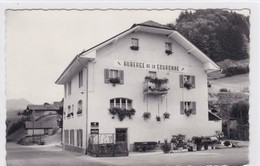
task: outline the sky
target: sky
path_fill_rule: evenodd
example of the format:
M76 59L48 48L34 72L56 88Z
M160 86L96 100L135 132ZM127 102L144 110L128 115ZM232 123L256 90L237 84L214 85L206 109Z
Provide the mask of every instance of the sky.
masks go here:
M129 28L136 23L141 23L150 20L163 24L173 23L178 16L181 10L153 10L149 11L145 10L108 10L104 11L98 10L83 10L79 11L75 10L49 10L45 11L41 10L7 10L6 15L6 99L15 99L24 98L34 104L40 104L47 102L60 101L63 97L64 89L62 85L56 85L55 82L60 75L74 57L82 51L87 49ZM248 15L248 11L242 12Z

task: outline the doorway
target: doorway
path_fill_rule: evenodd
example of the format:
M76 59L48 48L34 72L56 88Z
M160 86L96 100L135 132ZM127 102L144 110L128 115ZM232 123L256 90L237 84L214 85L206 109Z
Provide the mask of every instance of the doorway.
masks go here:
M116 128L115 131L115 145L114 149L115 147L114 155L117 156L125 156L127 155L128 157L128 145L127 141L128 143L127 136L127 128Z

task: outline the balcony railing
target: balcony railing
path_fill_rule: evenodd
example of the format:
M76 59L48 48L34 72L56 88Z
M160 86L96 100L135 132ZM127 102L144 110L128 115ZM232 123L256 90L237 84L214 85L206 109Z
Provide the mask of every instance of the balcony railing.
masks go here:
M143 90L144 88L144 92L145 94L156 95L160 95L167 94L169 89L167 86L168 80L169 79L162 79L147 77L145 77L145 80L143 86L144 86Z

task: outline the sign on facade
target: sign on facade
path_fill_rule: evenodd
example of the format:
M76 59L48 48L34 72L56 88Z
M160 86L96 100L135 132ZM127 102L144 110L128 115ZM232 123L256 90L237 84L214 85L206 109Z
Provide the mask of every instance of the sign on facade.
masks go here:
M138 69L151 70L165 71L168 72L168 71L175 72L187 72L187 67L177 65L159 64L148 63L142 62L130 61L118 60L114 60L114 65L115 67L128 68Z
M93 135L98 135L99 133L99 129L91 129L90 134Z
M91 128L98 128L99 126L99 122L91 122Z

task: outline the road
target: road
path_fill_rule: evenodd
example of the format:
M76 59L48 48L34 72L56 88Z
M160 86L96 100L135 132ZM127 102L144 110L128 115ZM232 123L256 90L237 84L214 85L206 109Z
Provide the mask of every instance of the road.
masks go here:
M132 153L127 157L106 157L98 158L82 155L75 153L64 151L62 151L60 147L51 146L47 147L30 147L22 146L12 143L7 143L7 165L10 166L76 166L113 166L111 165L120 166L149 166L162 166L185 165L244 165L248 163L248 147L209 150L205 151L164 154L161 152L139 153Z

